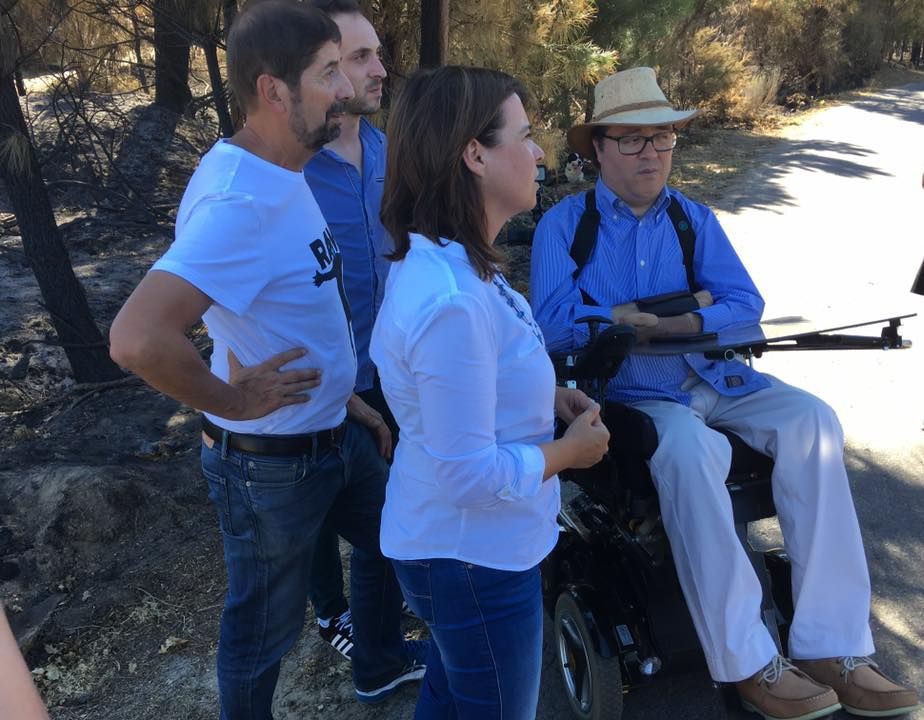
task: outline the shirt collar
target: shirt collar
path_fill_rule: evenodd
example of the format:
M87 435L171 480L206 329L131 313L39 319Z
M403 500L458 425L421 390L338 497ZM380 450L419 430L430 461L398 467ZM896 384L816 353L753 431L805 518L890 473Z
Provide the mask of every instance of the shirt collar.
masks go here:
M359 134L363 144L364 152L379 152L384 144L384 134L377 128L365 117L360 118Z
M630 217L635 218L634 214L627 204L606 185L601 176L598 176L595 193L597 199L596 203L598 208L603 207L611 207L617 211ZM646 213L659 217L669 204L670 198L666 185L661 191L652 206Z
M418 233L409 233L411 248L415 250L438 252L444 252L454 257L468 261L467 251L463 245L457 242L443 238L439 238L440 244L435 243L428 238Z
M384 135L364 117L360 117L359 128L359 135L363 152L363 160L364 166L369 165L371 159L377 156L382 151L384 144ZM350 164L336 152L325 146L321 148L317 154L329 158L334 161L343 164Z

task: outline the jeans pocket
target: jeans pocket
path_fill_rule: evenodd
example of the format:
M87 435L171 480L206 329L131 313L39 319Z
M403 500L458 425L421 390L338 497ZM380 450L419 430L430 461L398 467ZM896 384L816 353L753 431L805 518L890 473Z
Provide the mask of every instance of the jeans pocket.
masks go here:
M220 529L227 535L234 536L235 532L232 524L230 500L226 478L203 466L202 472L208 484L208 497L218 513Z
M433 624L433 606L431 584L431 568L429 562L422 560L392 560L396 576L407 604L414 613L427 624Z
M246 455L244 462L245 475L249 484L256 485L262 490L285 490L297 485L304 480L306 473L306 463L304 457L296 456L287 457L273 456L262 456Z

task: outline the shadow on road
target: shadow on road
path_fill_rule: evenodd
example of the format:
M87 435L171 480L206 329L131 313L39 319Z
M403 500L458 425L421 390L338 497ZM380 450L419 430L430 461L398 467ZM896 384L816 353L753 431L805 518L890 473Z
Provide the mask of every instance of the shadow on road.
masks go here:
M794 197L789 192L783 180L792 169L796 168L843 177L866 178L891 175L868 163L867 159L874 155L873 150L850 143L831 141L784 140L779 141L766 153L761 167L753 171L758 177L735 183L721 196L710 203L714 209L732 213L751 208L765 209L781 213L788 207L797 205Z
M924 668L921 661L924 656L924 485L921 473L924 462L924 448L919 447L905 456L906 462L902 467L886 466L876 460L867 452L848 449L847 460L853 488L856 507L864 537L873 589L872 622L879 658L890 672L924 690ZM924 711L913 716L924 718Z
M879 91L876 95L868 96L859 96L851 100L851 105L859 109L892 116L908 122L924 124L924 105L913 95L924 90L924 83L914 83L902 87Z

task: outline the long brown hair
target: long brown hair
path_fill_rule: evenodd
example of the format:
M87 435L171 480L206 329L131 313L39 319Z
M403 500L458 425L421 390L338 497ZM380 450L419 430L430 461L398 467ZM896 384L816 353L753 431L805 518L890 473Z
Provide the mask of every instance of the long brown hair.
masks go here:
M503 120L501 106L511 95L517 94L523 102L527 101L526 90L519 81L499 71L459 66L444 66L436 69L419 71L409 78L392 108L388 124L388 149L381 215L382 223L394 240L395 250L389 257L395 261L404 258L410 247L409 232L416 232L439 244L440 237L457 241L464 246L470 261L482 279L493 278L504 258L494 247L487 235L484 199L475 178L463 161L463 152L470 141L475 138L486 147L496 147Z

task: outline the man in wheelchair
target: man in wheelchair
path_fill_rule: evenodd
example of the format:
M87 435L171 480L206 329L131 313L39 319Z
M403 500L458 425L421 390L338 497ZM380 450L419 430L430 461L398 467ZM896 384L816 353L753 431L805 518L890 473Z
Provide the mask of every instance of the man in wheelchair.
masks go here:
M856 715L881 717L907 712L918 705L917 693L888 679L868 656L875 652L869 624L871 583L843 459L844 436L834 411L819 399L735 360L707 360L703 354L656 355L630 354L606 389L607 401L625 403L652 417L659 441L648 463L683 592L711 674L717 682L735 683L745 707L769 718L808 719L827 715L842 707ZM550 351L578 349L588 343L588 326L575 321L587 315L606 315L615 323L635 326L640 343L655 337L713 333L758 323L765 304L711 210L666 186L678 129L694 118L696 111L677 111L667 102L650 68L635 68L611 75L596 86L594 119L568 131L572 150L594 159L601 173L593 191L567 197L546 213L536 229L532 252L531 302ZM791 563L794 613L789 632L789 659L782 658L761 616L762 587L736 533L726 480L731 463L731 443L720 430L732 431L750 447L773 458L772 492Z

